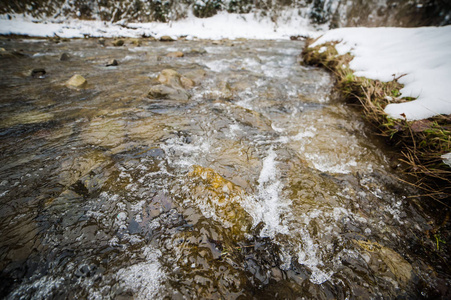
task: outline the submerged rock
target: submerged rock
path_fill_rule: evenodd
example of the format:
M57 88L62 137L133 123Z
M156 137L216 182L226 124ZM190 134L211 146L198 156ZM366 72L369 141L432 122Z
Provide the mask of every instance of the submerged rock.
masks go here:
M0 122L0 128L8 127L17 125L22 124L31 124L48 122L54 118L54 115L51 113L43 112L35 110L32 110L32 111L16 114L6 118L1 119Z
M70 55L67 53L62 53L60 57L60 61L69 61L70 59Z
M184 101L189 100L190 96L188 92L181 88L173 88L169 86L165 85L157 85L152 87L148 93L149 98L158 99L165 99L178 100L182 100Z
M165 56L175 58L184 57L184 53L180 51L177 51L169 53Z
M184 76L181 76L180 79L182 85L185 89L189 89L195 86L195 82L189 78Z
M196 85L200 84L202 80L205 76L206 75L206 71L202 69L197 69L195 70L194 70L184 74L183 76L192 80L193 80Z
M188 174L193 184L189 193L191 198L201 206L210 209L214 211L213 218L222 222L224 226L230 228L235 236L241 236L248 232L252 226L253 222L252 218L244 209L241 204L246 194L241 187L224 178L212 169L194 165L192 171Z
M379 276L386 276L393 277L398 283L402 284L406 284L411 278L413 269L411 265L399 254L393 250L385 247L376 242L364 241L357 241L353 241L362 248L364 253L369 257L368 261L367 261L371 269Z
M86 86L87 82L87 80L82 76L78 74L74 74L66 83L66 85L70 87L78 87L80 88Z

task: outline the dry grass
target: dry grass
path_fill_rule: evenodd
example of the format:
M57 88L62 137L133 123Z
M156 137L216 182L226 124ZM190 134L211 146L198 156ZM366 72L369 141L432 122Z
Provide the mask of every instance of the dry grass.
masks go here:
M402 154L402 161L405 166L403 170L411 179L408 183L417 187L421 190L422 194L416 196L427 196L447 206L451 204L451 168L443 162L441 155L451 152L451 116L445 115L419 121L410 121L390 118L384 111L385 106L390 103L398 103L413 100L409 98L402 98L399 91L403 86L398 81L399 77L389 82L383 82L355 76L349 66L352 56L348 54L339 56L334 46L336 42L328 43L311 48L307 47L314 41L309 40L303 52L303 59L306 64L324 67L336 76L336 87L343 97L348 101L360 103L366 120L373 125L378 132L389 140L391 144L398 148Z

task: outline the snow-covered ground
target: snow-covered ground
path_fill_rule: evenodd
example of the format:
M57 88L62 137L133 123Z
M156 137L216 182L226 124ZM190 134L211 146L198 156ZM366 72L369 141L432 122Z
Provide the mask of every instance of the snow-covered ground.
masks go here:
M418 99L409 102L397 104L389 104L385 109L386 113L395 118L401 118L405 117L409 120L418 120L441 114L451 114L451 26L443 27L397 28L342 28L328 31L311 46L319 45L329 41L342 41L335 46L339 54L351 53L354 57L350 64L351 69L355 71L355 75L383 81L389 81L396 77L402 76L398 81L405 85L401 92L403 97L413 97Z
M321 44L328 41L342 41L336 47L340 55L349 52L355 57L350 65L356 75L386 81L404 75L398 81L405 85L401 92L403 96L416 97L417 100L400 104L391 104L386 107L386 113L395 118L405 118L412 120L427 118L439 114L451 114L451 26L439 27L405 28L343 28L327 31L312 27L308 20L288 11L280 19L287 20L276 24L268 18L257 18L252 14L230 14L222 12L212 17L200 19L192 16L176 22L166 23L136 23L122 24L97 21L65 20L38 20L14 14L10 20L6 15L0 16L0 34L15 34L42 37L57 35L61 37L139 37L144 35L158 37L169 35L174 37L185 36L189 39L195 38L204 39L240 38L257 39L286 39L294 35L305 35L316 37L324 34L314 45Z
M37 20L30 17L19 15L13 15L10 21L6 15L0 15L0 34L13 34L43 37L50 37L55 35L68 38L81 38L85 36L98 37L140 37L144 35L158 37L167 35L175 37L180 36L185 36L189 39L193 38L206 39L240 38L255 39L288 39L294 35L313 35L316 30L310 25L308 20L297 15L292 12L285 12L281 18L285 20L282 24L271 22L269 17L259 18L252 14L230 14L223 11L210 18L197 18L192 15L176 22L164 23L159 22L145 23L131 23L125 24L100 21L86 21L73 19L65 20Z

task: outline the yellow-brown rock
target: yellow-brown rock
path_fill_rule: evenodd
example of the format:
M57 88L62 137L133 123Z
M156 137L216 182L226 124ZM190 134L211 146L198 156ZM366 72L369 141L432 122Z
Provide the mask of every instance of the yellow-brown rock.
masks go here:
M76 87L80 88L86 86L87 82L87 80L82 76L78 74L76 74L70 78L66 83L66 85L72 87Z
M165 56L175 58L184 57L184 53L180 51L177 51L169 53Z

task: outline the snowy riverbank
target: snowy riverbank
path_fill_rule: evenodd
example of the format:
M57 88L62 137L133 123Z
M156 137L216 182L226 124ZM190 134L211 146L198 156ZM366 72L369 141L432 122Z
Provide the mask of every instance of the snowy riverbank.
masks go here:
M263 18L257 17L253 14L231 14L222 12L210 18L197 18L193 16L175 22L163 23L159 22L145 23L113 23L101 21L89 21L72 19L66 20L39 20L19 15L13 15L10 21L6 15L0 16L0 34L9 34L26 35L38 37L51 37L55 35L66 38L82 38L86 36L97 37L135 37L150 36L159 37L167 35L175 37L185 36L189 39L211 39L215 40L225 38L234 39L238 38L257 39L288 39L294 35L308 35L313 36L317 30L310 25L308 20L294 14L285 13L284 19L288 21L279 24L271 21L269 17Z
M354 57L350 65L356 75L384 81L389 81L396 77L400 77L399 82L405 85L401 92L403 97L412 97L418 100L400 104L391 104L386 107L386 112L394 118L401 118L405 115L408 120L416 120L431 117L438 114L451 114L451 97L449 97L449 84L451 76L451 26L439 27L405 28L343 28L327 31L312 27L307 19L303 19L295 14L284 16L283 20L291 20L277 25L268 18L257 18L252 14L230 14L222 12L210 18L197 18L193 16L173 23L135 23L123 24L98 21L66 20L41 21L19 15L13 15L11 20L6 16L0 16L0 34L14 34L41 37L50 37L56 35L67 38L98 37L132 37L151 36L158 37L169 35L174 37L185 36L189 39L197 38L202 39L242 38L253 39L288 39L292 36L301 35L315 37L325 34L312 46L331 41L343 41L336 46L339 54L351 53Z
M344 28L328 31L311 46L315 46L332 41L342 41L334 47L340 55L350 52L354 57L350 64L351 69L355 71L355 75L383 81L388 81L398 78L400 83L404 84L404 88L400 91L403 97L412 97L417 99L409 102L397 104L389 104L385 109L386 113L394 118L401 118L405 117L409 120L417 120L431 117L440 114L451 114L450 80L451 76L451 26L443 27L397 28Z

